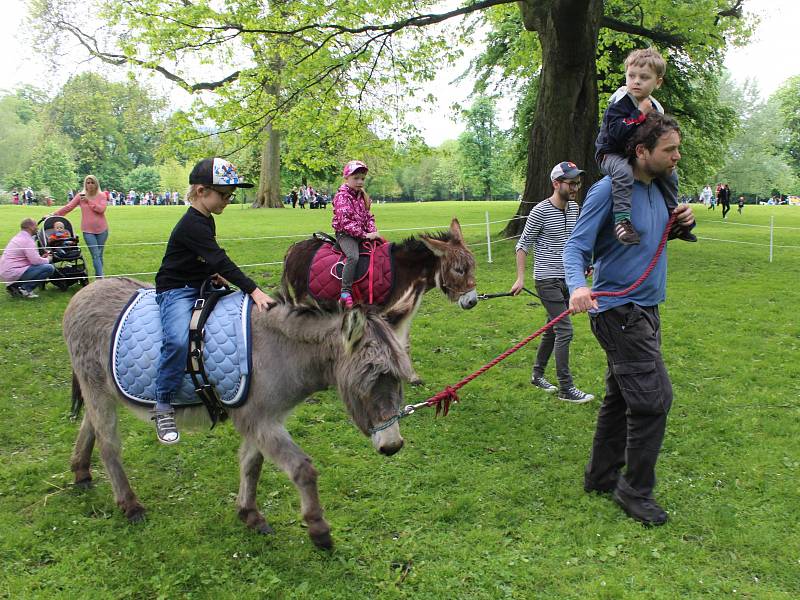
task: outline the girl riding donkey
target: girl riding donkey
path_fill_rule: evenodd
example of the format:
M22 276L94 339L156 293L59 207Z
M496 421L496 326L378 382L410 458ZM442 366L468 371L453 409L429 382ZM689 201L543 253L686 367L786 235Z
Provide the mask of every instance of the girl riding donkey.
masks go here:
M346 258L342 273L342 286L340 298L340 304L348 309L353 307L352 287L359 257L361 240L372 240L380 238L375 223L374 216L370 213L371 199L363 188L368 169L365 163L357 160L351 160L344 166L343 173L344 183L337 192L333 200L333 215L332 226L336 234L337 241Z

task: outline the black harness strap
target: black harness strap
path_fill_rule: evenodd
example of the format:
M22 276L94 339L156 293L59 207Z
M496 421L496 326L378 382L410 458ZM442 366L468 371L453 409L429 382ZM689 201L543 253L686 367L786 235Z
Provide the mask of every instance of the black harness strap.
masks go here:
M195 302L189 324L189 344L186 370L190 375L197 394L205 406L212 422L211 429L220 421L224 421L228 416L216 390L207 377L203 358L204 336L204 326L218 300L224 296L234 292L226 286L219 288L215 286L209 277L202 285L199 298Z

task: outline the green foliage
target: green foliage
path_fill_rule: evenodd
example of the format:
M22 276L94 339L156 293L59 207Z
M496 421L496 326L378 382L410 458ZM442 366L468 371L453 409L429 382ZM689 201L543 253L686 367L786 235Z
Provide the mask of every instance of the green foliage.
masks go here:
M575 406L534 390L528 381L538 339L465 386L447 418L435 418L430 408L400 421L406 447L394 457L379 456L350 422L334 390L317 394L287 419L286 426L319 471L320 497L337 546L329 553L313 549L300 516L300 501L289 477L266 460L256 502L277 533L264 537L247 530L236 516L238 435L229 421L213 429L184 430L178 447L159 446L151 426L119 407L124 466L140 499L150 512L142 525L128 525L112 498L109 480L96 449L93 458L95 487L85 492L71 487L70 456L79 425L68 419L71 380L68 354L59 334L63 312L75 289L62 293L49 286L35 302L0 295L0 352L3 426L0 441L0 596L12 598L273 598L282 600L405 599L701 600L723 598L791 600L798 598L800 440L798 351L800 324L792 308L800 305L800 229L777 229L775 262L768 263L768 222L800 228L796 207L749 207L723 224L718 213L698 209L698 235L750 244L670 242L667 300L661 307L664 358L673 382L674 398L658 468L657 498L671 514L667 526L648 530L626 518L608 496L583 493L582 479L600 403ZM545 312L535 298L496 298L463 312L436 291L426 294L411 329L412 358L426 385L406 388L406 403L420 402L481 366L545 323ZM494 220L513 214L517 203L453 202L374 206L378 227L394 241L459 218L478 262L478 290L488 292L508 290L514 278L514 239L492 244L493 263L486 262L484 211ZM217 229L229 254L239 264L280 262L290 240L261 238L266 235L299 235L330 227L330 211L252 211L235 206L217 217ZM164 251L163 245L184 207L108 207L111 236L104 257L108 274L156 271ZM577 385L601 396L607 364L584 315L575 316L570 362ZM22 216L46 214L45 207L0 208L0 241L15 235ZM244 268L265 289L274 291L280 283L280 264Z
M464 111L466 123L466 128L459 138L466 177L475 181L479 190L485 199L490 199L492 194L505 179L499 165L504 156L504 152L506 144L506 136L499 128L496 122L496 114L495 101L487 96L479 96L474 101L470 109Z
M123 189L127 190L131 189L142 192L152 191L156 192L162 190L162 184L158 168L149 166L139 166L132 171L125 177ZM188 174L186 180L188 182Z
M162 190L179 191L182 195L188 185L189 175L194 165L188 163L182 164L174 159L170 159L158 167L158 177ZM158 188L133 188L143 190L150 189L155 190Z
M40 127L35 118L38 108L20 94L0 96L0 180L9 188L20 184L17 180L29 168L32 152L36 141L40 136Z
M48 105L46 112L48 124L71 140L77 172L82 175L91 173L97 175L103 188L122 188L123 179L130 171L140 165L152 164L153 156L159 137L159 122L158 113L164 108L164 101L153 97L135 82L123 83L111 82L96 73L82 73L71 78Z
M782 122L781 141L781 148L790 158L796 177L800 178L800 74L788 79L775 94L775 102L771 108L776 108Z
M76 188L76 182L75 165L68 149L54 139L50 139L36 146L26 178L32 188L51 196L58 202L65 201L69 190Z
M772 196L774 190L783 193L800 193L800 180L790 164L791 157L785 145L786 129L782 120L775 115L781 115L781 91L777 92L768 102L761 102L757 87L750 81L739 87L727 76L723 81L723 91L727 107L740 116L740 121L723 167L719 171L716 180L728 182L734 193L763 198Z

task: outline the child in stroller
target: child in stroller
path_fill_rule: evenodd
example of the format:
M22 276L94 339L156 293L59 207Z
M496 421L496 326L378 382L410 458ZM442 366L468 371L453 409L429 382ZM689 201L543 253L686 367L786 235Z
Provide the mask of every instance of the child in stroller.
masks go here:
M68 219L51 215L43 218L39 223L39 228L36 239L41 253L50 249L52 257L52 262L56 268L48 282L62 290L67 290L74 282L84 286L88 283L88 274L79 244L79 239L75 234L72 225Z
M47 239L48 245L51 249L56 250L67 247L73 247L77 245L77 241L70 231L67 230L64 224L61 220L58 220L53 223L53 228L52 232Z

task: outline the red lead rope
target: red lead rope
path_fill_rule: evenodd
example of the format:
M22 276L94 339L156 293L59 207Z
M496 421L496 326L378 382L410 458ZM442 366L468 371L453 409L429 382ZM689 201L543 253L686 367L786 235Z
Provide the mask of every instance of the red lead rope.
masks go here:
M552 327L571 313L571 309L567 309L545 325L474 372L452 386L448 386L443 390L425 401L414 405L408 405L401 411L400 416L406 416L413 413L419 408L436 405L436 415L447 416L451 404L460 401L457 393L459 389L526 345L531 341ZM626 295L640 286L645 279L651 274L666 245L667 239L675 219L674 213L667 224L658 247L648 267L634 283L621 291L606 291L592 292L591 298L606 297L617 297Z

